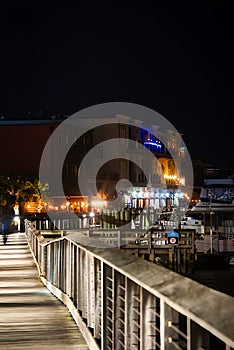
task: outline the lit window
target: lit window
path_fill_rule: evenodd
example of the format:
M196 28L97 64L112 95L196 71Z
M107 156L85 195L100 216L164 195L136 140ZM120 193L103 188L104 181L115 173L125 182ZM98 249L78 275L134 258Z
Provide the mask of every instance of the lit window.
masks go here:
M180 147L179 153L181 158L184 158L185 156L185 147Z

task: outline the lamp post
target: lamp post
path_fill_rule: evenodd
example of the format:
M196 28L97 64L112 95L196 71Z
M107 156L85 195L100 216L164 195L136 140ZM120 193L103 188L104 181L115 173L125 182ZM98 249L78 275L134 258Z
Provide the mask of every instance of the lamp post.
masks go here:
M66 205L67 211L68 212L70 212L70 197L65 198L67 199Z
M212 224L213 226L212 217L213 213L211 209L211 202L212 198L211 195L211 191L209 191L209 208L210 224L210 253L213 254L213 233Z
M14 219L15 223L16 221L17 227L17 231L20 231L20 222L19 209L19 205L17 204L15 204L14 209L15 216Z

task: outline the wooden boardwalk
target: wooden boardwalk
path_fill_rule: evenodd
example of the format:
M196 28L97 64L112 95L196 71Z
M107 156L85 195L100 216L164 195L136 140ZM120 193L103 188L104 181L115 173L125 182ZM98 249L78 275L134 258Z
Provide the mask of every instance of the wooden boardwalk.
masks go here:
M41 350L39 349L50 350L85 350L89 349L84 339L77 326L66 307L44 287L38 276L38 272L27 243L24 233L9 234L7 244L3 246L2 235L0 245L0 349L5 350Z

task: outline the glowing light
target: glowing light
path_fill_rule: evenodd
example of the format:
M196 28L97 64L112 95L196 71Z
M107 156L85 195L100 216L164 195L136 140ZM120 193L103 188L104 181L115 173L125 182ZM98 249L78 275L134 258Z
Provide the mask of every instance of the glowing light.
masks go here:
M151 141L148 141L144 142L144 145L150 145L155 146L160 148L163 146L158 142L154 142L150 140Z
M13 206L15 207L13 207L15 215L18 216L19 214L19 205L17 204L15 205Z
M14 218L14 221L17 225L17 229L19 232L20 228L20 218L17 214Z
M185 186L185 177L180 177L179 180L179 184L183 186Z
M168 175L164 174L164 178L170 180L168 179L172 180L176 180L177 178L177 176L175 175Z
M97 208L106 207L107 203L107 201L99 199L98 200L94 200L91 202L91 206L95 208Z
M149 192L148 191L144 193L144 198L149 198Z

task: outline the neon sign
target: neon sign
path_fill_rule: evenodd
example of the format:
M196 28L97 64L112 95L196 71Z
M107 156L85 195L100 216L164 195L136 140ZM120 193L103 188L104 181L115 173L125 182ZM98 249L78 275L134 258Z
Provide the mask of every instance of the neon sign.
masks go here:
M144 142L144 145L150 145L154 146L159 147L161 148L162 146L159 142L155 141L156 142L151 141L148 141Z

